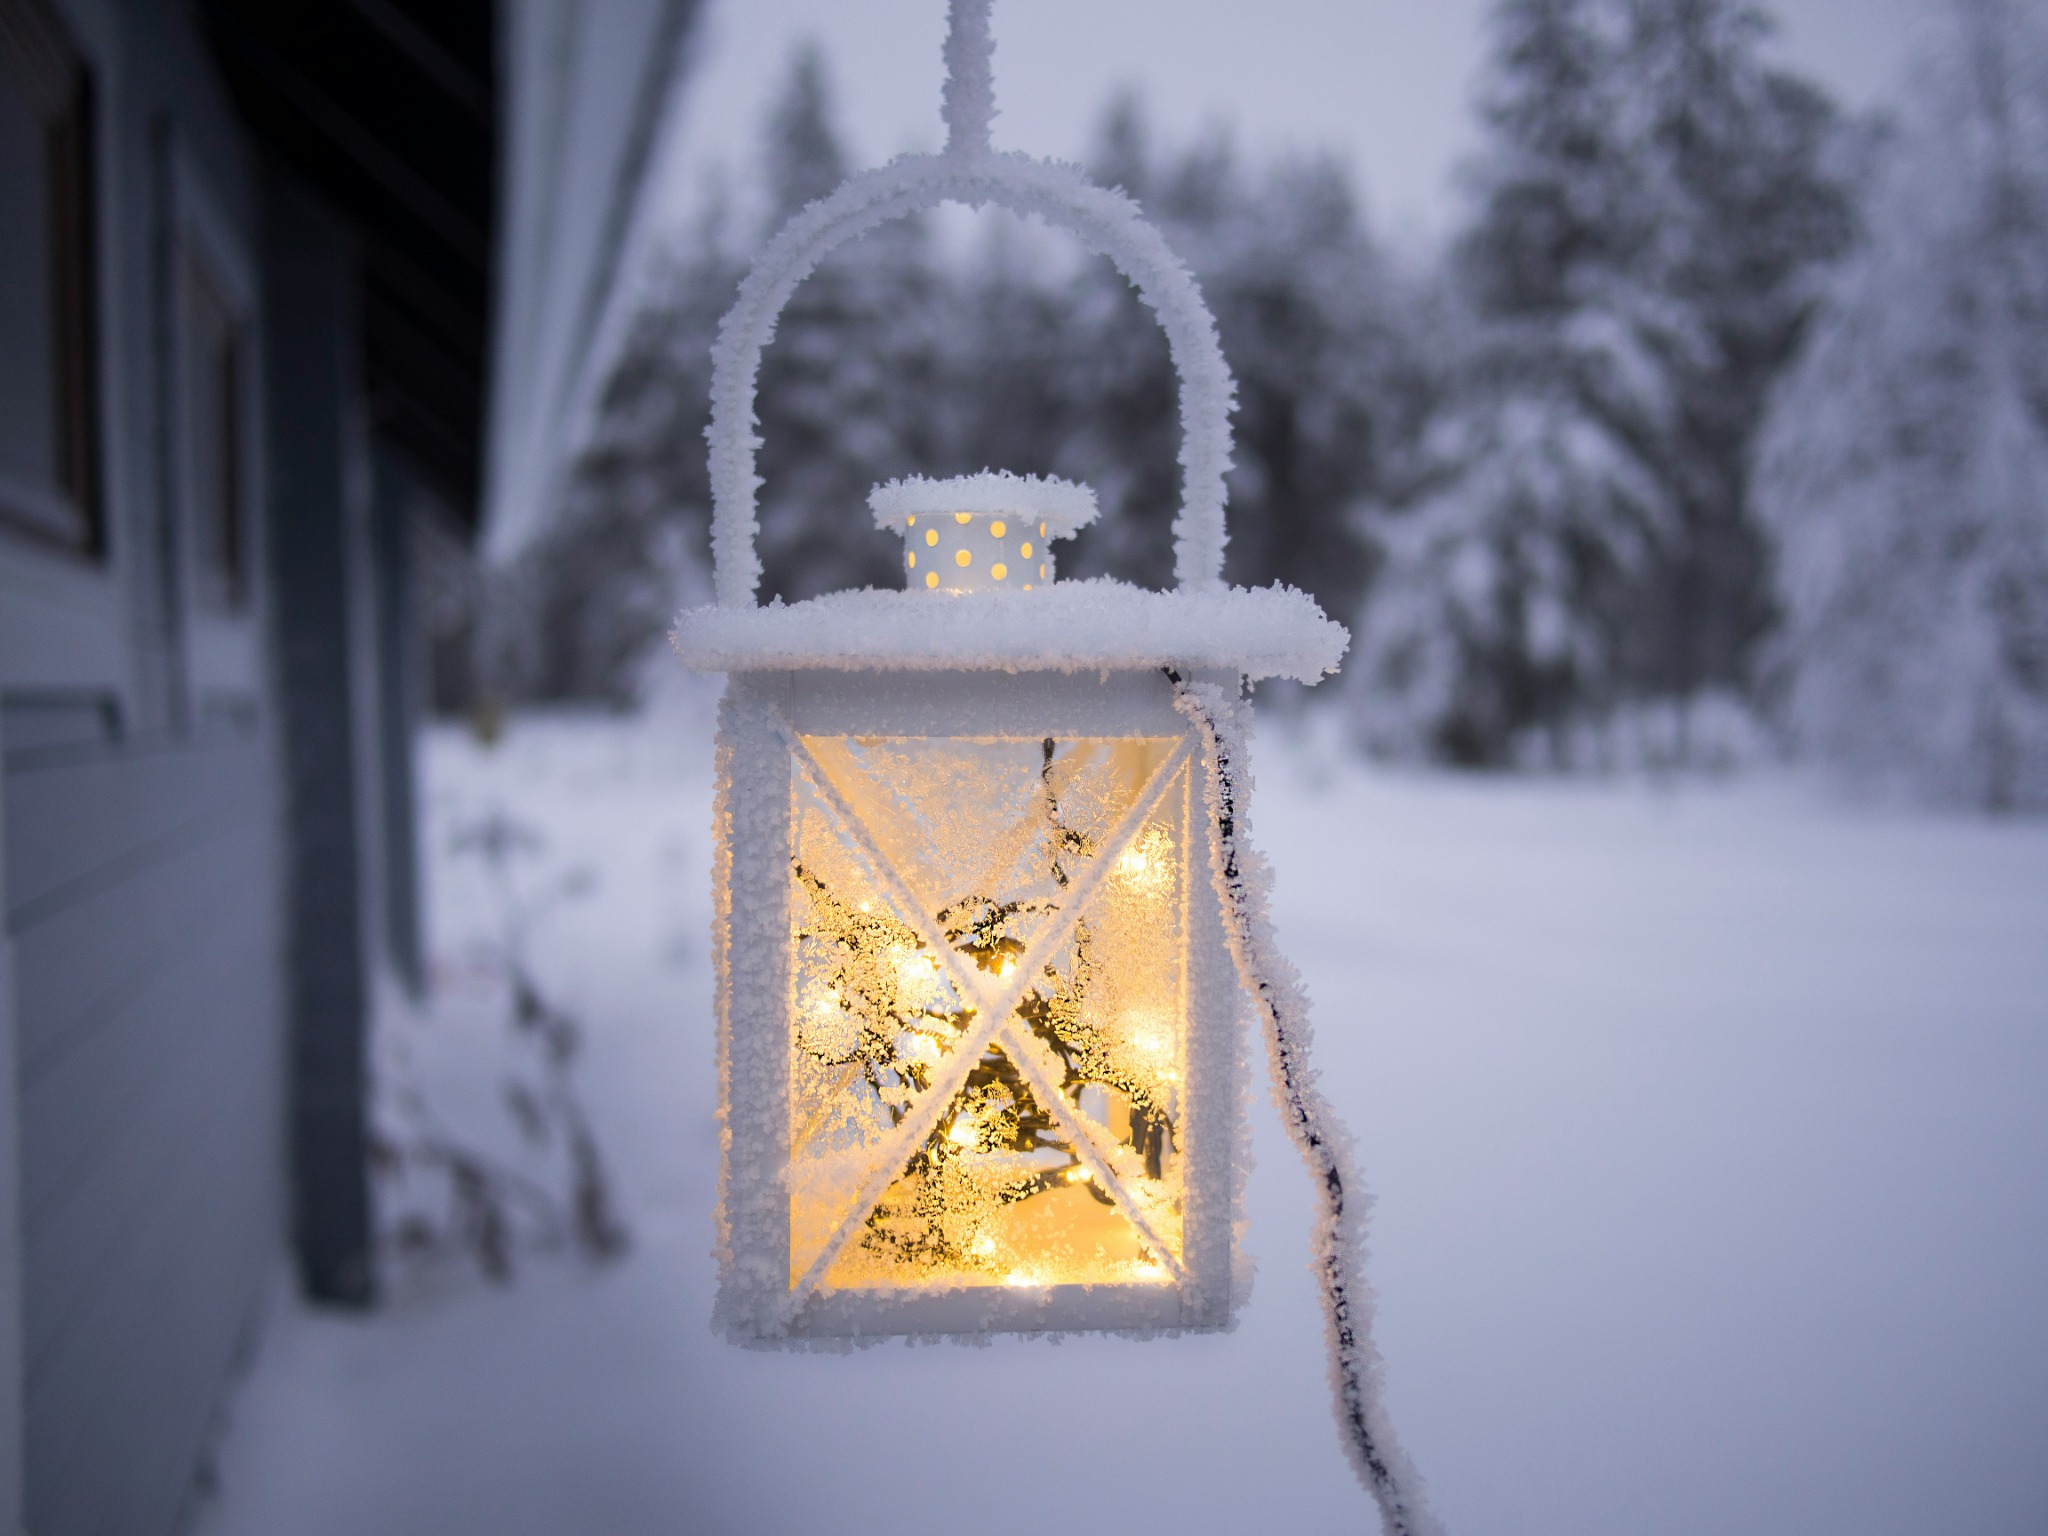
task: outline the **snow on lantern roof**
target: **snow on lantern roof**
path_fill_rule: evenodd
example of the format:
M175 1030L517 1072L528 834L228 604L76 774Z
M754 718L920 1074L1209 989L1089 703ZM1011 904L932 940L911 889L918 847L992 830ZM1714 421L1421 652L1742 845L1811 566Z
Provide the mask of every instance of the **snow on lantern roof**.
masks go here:
M979 474L936 480L913 474L875 487L867 498L878 527L901 532L912 517L939 514L999 514L1044 524L1043 537L1068 537L1094 520L1098 512L1095 495L1089 486L1052 477L1014 474L1006 471L984 471Z
M869 589L835 592L793 604L698 608L679 615L673 639L684 662L697 671L802 670L966 670L1082 672L1162 667L1234 669L1249 678L1286 677L1311 685L1335 670L1349 642L1347 630L1326 617L1306 593L1284 586L1155 591L1102 578L1057 582L1034 591L988 591L934 602L926 593Z

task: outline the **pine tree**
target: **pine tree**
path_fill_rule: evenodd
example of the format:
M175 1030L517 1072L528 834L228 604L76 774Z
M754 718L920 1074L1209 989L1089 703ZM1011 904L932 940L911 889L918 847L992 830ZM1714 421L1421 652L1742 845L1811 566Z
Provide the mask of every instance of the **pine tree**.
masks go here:
M935 368L943 299L924 224L915 220L891 223L832 254L793 295L764 358L757 399L763 442L760 504L763 598L799 599L842 587L893 583L901 554L892 539L874 528L864 501L872 485L930 464L938 379ZM828 75L815 49L800 49L767 127L766 180L776 203L760 235L763 242L791 213L833 189L846 173L846 158L834 127Z
M1413 284L1387 260L1367 231L1345 166L1328 156L1285 159L1248 173L1227 136L1215 136L1174 158L1154 157L1141 108L1128 97L1113 104L1099 132L1093 175L1138 197L1202 285L1238 386L1227 577L1244 585L1284 582L1305 589L1332 612L1353 612L1369 579L1369 555L1358 525L1363 506L1390 497L1405 475L1417 425L1432 396L1410 315ZM1178 415L1171 364L1155 323L1113 271L1098 265L1074 296L1093 412L1079 421L1072 461L1117 510L1082 551L1090 559L1159 585L1171 577L1164 526L1178 502Z
M1871 199L1866 240L1831 283L1807 349L1775 399L1761 455L1760 504L1777 541L1786 717L1803 748L1865 774L1903 777L1934 797L1993 808L2048 805L2048 25L2010 0L1958 0L1948 18L1945 46L1925 63Z
M1669 381L1672 414L1648 450L1649 466L1671 496L1679 535L1664 549L1645 630L1648 687L1684 699L1704 688L1746 686L1752 649L1771 619L1769 586L1750 486L1753 451L1770 388L1796 351L1822 269L1845 249L1853 231L1852 199L1832 163L1840 137L1835 111L1815 86L1764 65L1760 49L1770 30L1761 13L1727 0L1657 0L1632 7L1626 76L1634 84L1616 126L1644 151L1649 226L1640 269L1644 286L1685 316L1679 326L1645 328Z
M1749 650L1767 614L1746 469L1763 395L1796 344L1815 269L1847 238L1847 198L1825 166L1833 117L1818 92L1763 65L1758 16L1725 0L1505 0L1494 16L1494 61L1484 104L1489 147L1473 170L1478 216L1453 253L1450 278L1467 311L1446 407L1429 429L1433 465L1424 495L1375 522L1387 563L1361 622L1356 687L1365 738L1380 750L1500 764L1543 738L1563 757L1574 728L1634 701L1744 683Z

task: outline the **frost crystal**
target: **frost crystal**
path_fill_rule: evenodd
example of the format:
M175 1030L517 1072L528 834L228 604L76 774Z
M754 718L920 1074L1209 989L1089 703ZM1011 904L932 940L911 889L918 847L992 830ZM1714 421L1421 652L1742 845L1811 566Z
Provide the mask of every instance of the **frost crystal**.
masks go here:
M943 513L1014 514L1043 524L1046 537L1068 537L1094 520L1098 511L1094 492L1087 486L1056 478L1014 474L1006 471L985 471L979 474L939 480L913 475L873 488L868 499L878 527L900 530L909 517Z

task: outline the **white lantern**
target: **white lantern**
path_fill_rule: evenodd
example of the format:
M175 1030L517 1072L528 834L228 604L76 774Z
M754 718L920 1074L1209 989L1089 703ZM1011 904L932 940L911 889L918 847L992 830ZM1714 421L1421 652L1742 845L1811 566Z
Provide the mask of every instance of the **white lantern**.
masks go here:
M725 1133L720 1319L746 1341L1025 1329L1194 1329L1226 1326L1244 1289L1234 1241L1241 1176L1241 996L1212 874L1215 828L1203 794L1204 744L1166 669L1237 699L1247 678L1280 673L1313 682L1338 661L1344 634L1300 592L1229 590L1220 580L1230 384L1210 319L1190 278L1130 202L1065 168L988 149L986 97L962 89L956 13L945 154L901 158L799 214L762 254L721 334L714 384L713 464L718 605L682 616L676 641L692 666L729 673L719 744L717 953ZM791 605L755 606L753 392L762 349L795 284L832 248L883 221L947 200L1040 214L1114 259L1163 321L1181 377L1185 502L1175 526L1179 586L1159 593L1108 581L1057 583L1051 546L1096 514L1086 488L1004 474L890 484L870 498L876 519L903 536L906 590L845 592Z
M1307 1000L1269 945L1258 862L1243 846L1242 697L1247 680L1281 675L1312 684L1338 663L1346 636L1300 591L1226 588L1221 577L1231 381L1196 285L1130 200L1058 165L991 150L987 0L953 0L944 153L904 156L800 212L763 251L725 321L714 360L712 446L716 604L680 615L674 639L686 663L729 675L718 731L715 932L724 1133L718 1321L735 1340L757 1344L1006 1330L1181 1330L1225 1327L1245 1292L1236 1247L1242 1155L1242 1013L1256 997L1289 1129L1316 1176L1323 1211L1318 1256L1345 1445L1394 1532L1430 1530L1381 1415L1357 1266L1362 1203L1304 1062ZM1176 588L1158 593L1107 580L1058 582L1049 546L1095 515L1085 488L998 473L877 488L873 515L904 537L905 590L847 592L758 607L753 396L763 350L794 287L830 250L883 222L945 201L1039 215L1112 259L1162 322L1179 378L1184 500L1175 522Z

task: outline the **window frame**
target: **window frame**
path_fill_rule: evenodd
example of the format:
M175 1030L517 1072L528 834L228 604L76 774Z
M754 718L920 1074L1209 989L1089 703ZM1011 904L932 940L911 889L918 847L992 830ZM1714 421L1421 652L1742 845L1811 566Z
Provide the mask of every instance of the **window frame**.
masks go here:
M98 562L106 553L105 482L102 391L100 387L101 303L97 90L92 62L47 0L0 0L0 65L44 120L47 199L45 217L51 304L55 321L52 413L55 426L55 484L43 486L0 472L0 529L34 543Z

